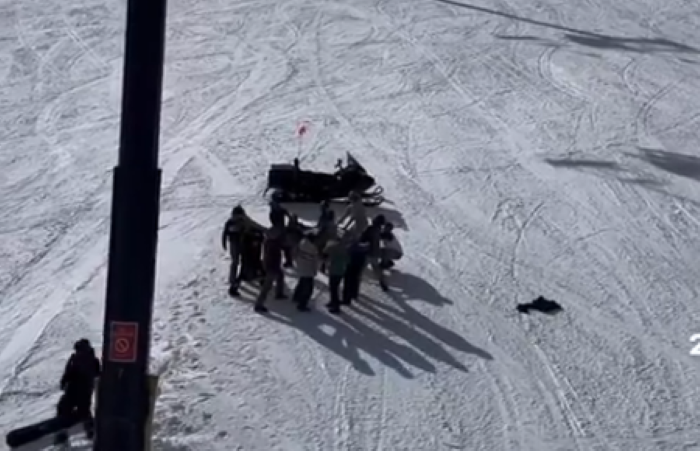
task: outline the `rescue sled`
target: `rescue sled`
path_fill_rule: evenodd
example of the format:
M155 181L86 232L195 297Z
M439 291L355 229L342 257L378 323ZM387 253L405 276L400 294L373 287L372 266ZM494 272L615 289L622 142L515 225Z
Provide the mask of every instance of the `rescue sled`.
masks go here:
M265 194L272 191L271 197L275 202L318 203L326 201L347 202L352 191L360 194L365 205L370 206L380 205L384 200L382 187L377 185L375 179L366 170L352 155L348 153L345 164L339 158L335 172L331 173L300 169L299 159L295 159L293 164L272 164L268 172L268 179Z

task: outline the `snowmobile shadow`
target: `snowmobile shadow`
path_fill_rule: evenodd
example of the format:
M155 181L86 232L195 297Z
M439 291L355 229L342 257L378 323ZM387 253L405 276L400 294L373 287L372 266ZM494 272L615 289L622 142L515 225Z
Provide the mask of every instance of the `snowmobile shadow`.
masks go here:
M362 358L359 351L372 356L404 377L410 379L414 377L410 367L433 373L437 371L435 364L431 362L429 358L450 366L462 372L467 372L467 368L446 349L447 346L488 359L493 359L491 355L472 345L455 333L435 323L427 317L407 306L401 309L362 297L350 307L345 307L340 315L336 316L325 312L320 300L325 304L327 300L327 286L322 282L317 282L317 288L322 290L316 297L317 311L306 313L298 312L292 304L288 302L278 306L271 306L270 318L274 320L296 328L324 347L349 361L357 371L367 375L376 374L367 361Z
M417 299L438 306L455 304L453 301L445 297L432 285L423 279L415 275L409 273L397 271L392 271L389 281L392 288L391 292L394 297L400 296L404 298Z
M295 214L303 221L309 223L316 224L320 214L320 205L309 203L284 203L283 205L291 214ZM381 214L390 222L394 224L395 228L408 231L408 226L402 214L396 210L381 206L375 207L366 207L367 214L371 218L375 217ZM335 213L337 219L345 212L346 204L336 203L331 203L331 207Z

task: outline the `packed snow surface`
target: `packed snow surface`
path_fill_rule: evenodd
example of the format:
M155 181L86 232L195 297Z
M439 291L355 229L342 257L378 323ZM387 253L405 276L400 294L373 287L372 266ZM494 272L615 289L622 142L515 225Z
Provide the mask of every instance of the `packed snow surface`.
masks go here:
M155 450L386 450L621 450L700 450L700 357L691 356L691 334L700 333L700 190L700 53L700 7L695 1L667 0L352 0L170 0L160 160L164 172L153 353L162 381L156 416ZM0 0L0 419L3 432L52 413L58 394L58 378L73 341L83 335L101 344L112 173L118 146L125 5L124 0ZM304 167L327 170L350 150L384 186L389 200L381 210L395 223L407 253L391 279L392 291L385 295L372 280L364 287L364 298L338 318L325 313L327 288L321 276L312 313L300 314L283 301L271 301L269 317L253 313L250 292L240 301L226 295L228 259L220 244L220 230L232 206L240 202L259 219L267 220L262 194L268 165L300 157ZM557 301L565 308L559 315L519 314L514 307L541 295ZM299 140L294 132L303 120L309 131ZM310 221L317 212L310 207L300 213Z

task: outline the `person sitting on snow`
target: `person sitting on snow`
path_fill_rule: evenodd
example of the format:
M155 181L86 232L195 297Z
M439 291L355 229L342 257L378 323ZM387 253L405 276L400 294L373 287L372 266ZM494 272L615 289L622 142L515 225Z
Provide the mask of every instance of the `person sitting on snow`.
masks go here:
M67 362L60 381L60 387L63 392L57 406L57 417L68 418L73 418L82 423L88 438L92 438L94 431L94 421L92 413L92 399L96 381L101 373L101 364L89 340L84 338L75 342L74 351Z

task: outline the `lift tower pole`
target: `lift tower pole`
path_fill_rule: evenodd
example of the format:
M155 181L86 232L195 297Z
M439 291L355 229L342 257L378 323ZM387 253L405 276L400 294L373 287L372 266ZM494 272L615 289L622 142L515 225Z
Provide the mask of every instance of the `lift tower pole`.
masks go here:
M149 406L148 371L155 282L161 176L158 161L167 0L128 0L124 64L119 160L114 170L109 257L104 324L103 372L99 380L94 451L143 451L147 439L145 429Z

